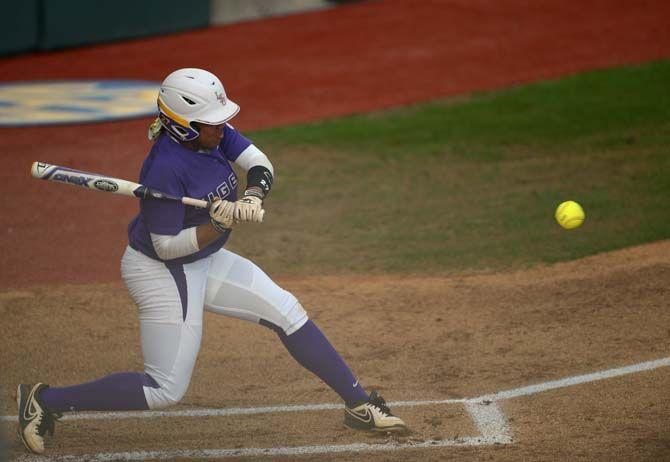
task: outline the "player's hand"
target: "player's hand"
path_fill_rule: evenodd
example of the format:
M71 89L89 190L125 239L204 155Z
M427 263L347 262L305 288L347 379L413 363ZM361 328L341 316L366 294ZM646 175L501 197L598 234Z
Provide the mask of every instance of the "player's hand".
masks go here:
M260 223L262 222L264 213L262 207L262 202L261 198L254 195L246 195L246 192L244 197L236 202L235 205L234 217L237 222L253 222Z
M215 198L209 210L209 212L212 224L217 231L222 232L228 229L231 229L235 222L234 218L234 214L236 206L233 202L221 200L219 198Z

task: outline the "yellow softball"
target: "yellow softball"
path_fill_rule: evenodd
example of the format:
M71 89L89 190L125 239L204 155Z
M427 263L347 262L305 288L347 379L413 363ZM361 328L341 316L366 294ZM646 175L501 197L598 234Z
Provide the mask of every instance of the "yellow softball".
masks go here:
M573 201L565 201L558 206L555 213L555 217L560 226L566 229L573 229L578 227L585 221L585 214L581 205Z

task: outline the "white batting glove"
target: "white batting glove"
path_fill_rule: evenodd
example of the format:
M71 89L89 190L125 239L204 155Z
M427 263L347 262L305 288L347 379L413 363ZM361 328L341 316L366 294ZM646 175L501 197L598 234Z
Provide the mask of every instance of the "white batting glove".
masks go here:
M213 202L209 210L211 221L211 223L216 230L222 233L232 228L234 221L235 203L228 201L224 201L217 198Z
M251 222L262 223L264 212L262 208L262 199L254 195L246 195L246 192L244 197L236 202L235 205L234 217L237 222Z

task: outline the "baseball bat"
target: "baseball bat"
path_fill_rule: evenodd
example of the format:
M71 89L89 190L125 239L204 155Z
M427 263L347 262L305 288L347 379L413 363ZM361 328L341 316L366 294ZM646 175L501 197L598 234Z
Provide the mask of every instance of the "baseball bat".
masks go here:
M147 187L141 184L104 175L72 169L40 162L32 162L31 173L34 178L63 183L99 191L146 199L152 199L176 201L199 208L209 208L210 202L203 200L186 197L173 196Z

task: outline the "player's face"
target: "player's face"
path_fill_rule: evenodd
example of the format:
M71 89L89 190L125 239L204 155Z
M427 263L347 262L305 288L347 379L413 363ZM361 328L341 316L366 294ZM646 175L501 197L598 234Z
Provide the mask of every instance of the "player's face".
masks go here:
M198 138L199 142L201 148L208 149L213 149L217 147L223 137L224 129L224 124L217 125L213 125L199 124L199 132L200 134Z

